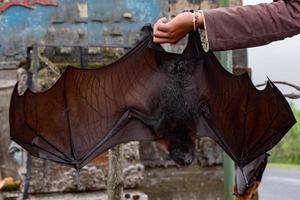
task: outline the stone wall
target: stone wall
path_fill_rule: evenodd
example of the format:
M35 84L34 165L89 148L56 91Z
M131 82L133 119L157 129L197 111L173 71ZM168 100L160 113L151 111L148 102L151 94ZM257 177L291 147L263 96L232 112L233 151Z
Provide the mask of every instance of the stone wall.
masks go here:
M33 158L32 165L32 174L29 193L47 193L89 191L106 190L107 172L107 154L105 154L98 158L97 158L89 164L81 169L79 173L73 168L36 158ZM144 166L139 163L138 157L138 153L131 150L136 148L137 143L129 143L124 146L124 151L125 157L123 173L124 181L124 185L126 189L133 189L138 187L143 179L144 171Z
M148 195L150 200L156 200L160 199L167 200L224 200L223 193L223 170L221 166L207 167L202 167L194 165L187 167L179 167L157 168L153 168L146 170L144 179L148 181L141 185L140 189Z
M20 166L13 158L12 160L12 155L9 154L10 139L9 134L8 111L10 96L12 92L12 89L0 89L0 159L0 176L5 177L11 176L15 178L18 178L18 167ZM4 82L2 79L3 87L4 85L3 81Z

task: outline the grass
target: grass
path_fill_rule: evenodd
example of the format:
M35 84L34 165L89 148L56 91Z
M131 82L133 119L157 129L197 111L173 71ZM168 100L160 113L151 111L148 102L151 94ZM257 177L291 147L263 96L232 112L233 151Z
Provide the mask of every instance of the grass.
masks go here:
M273 168L288 169L300 169L300 164L296 164L284 163L268 163L267 166L269 168Z
M271 155L269 158L269 162L272 163L290 163L286 165L283 164L283 166L300 166L300 110L295 108L291 103L291 107L296 118L298 122L290 129L288 134L269 152Z

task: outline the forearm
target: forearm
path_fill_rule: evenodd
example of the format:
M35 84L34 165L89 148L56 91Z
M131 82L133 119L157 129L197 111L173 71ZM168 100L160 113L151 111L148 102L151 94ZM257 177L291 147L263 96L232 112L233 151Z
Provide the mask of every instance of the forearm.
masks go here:
M267 4L267 3L251 6L241 6L229 8L220 8L203 11L206 34L208 42L208 49L211 51L226 50L250 47L264 45L274 41L283 39L300 33L300 0L293 0L289 1L287 0Z

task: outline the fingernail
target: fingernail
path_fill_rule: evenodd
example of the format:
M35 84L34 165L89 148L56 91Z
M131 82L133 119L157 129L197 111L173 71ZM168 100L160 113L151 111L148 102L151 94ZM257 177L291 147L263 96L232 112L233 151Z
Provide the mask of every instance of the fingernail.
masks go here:
M162 22L166 23L167 22L167 18L165 17L163 17L162 20Z

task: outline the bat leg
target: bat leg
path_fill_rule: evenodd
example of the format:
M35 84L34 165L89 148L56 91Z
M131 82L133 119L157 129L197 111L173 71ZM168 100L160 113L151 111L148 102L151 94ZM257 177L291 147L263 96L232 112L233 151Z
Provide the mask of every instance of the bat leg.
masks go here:
M110 131L102 138L101 139L97 144L97 145L92 148L87 154L78 161L75 163L77 168L78 164L80 168L81 168L89 157L92 156L95 151L104 145L120 131L128 122L130 118L129 116L130 114L130 110L127 110L121 117Z
M139 120L147 126L153 129L155 133L158 137L166 139L168 143L167 144L167 150L169 151L170 155L170 156L177 164L182 165L190 165L193 161L195 158L195 148L194 141L187 135L189 134L185 132L186 130L179 129L177 130L171 130L177 132L171 136L169 132L170 128L168 128L169 124L167 123L163 113L161 113L159 117L155 118L148 117L148 116L141 112L135 109L130 109L129 119L130 118L135 118Z
M103 148L105 150L115 145L116 144L110 144L110 146L106 146L112 138L114 138L119 134L120 130L126 126L130 120L136 119L138 120L150 128L154 128L153 131L158 121L154 119L149 117L141 112L134 109L129 108L121 117L108 133L102 138L101 139L87 154L78 161L80 167L81 167L88 162L87 161L92 155L93 157L94 152L102 152L99 149Z
M129 119L130 119L134 118L139 120L147 126L154 130L155 133L161 132L159 130L162 128L164 123L163 124L164 119L163 115L161 115L157 118L150 117L143 113L133 108L130 108L129 111Z

